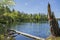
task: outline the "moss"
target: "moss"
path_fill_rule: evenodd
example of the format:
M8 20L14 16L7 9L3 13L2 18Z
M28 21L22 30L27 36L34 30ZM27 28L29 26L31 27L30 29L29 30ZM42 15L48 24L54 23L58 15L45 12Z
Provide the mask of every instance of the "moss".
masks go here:
M48 36L50 37L46 38L46 40L60 40L60 37Z
M4 40L4 35L0 35L0 40Z
M0 34L0 40L6 40L4 39L9 40L16 40L12 37L10 37L6 39L5 36Z

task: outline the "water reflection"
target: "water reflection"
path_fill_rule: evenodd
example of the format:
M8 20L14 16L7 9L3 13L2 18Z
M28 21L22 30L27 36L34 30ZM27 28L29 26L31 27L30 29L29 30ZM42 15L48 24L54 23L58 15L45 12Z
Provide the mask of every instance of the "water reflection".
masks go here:
M22 23L16 22L18 23L8 24L6 25L8 29L12 29L23 32L36 36L44 38L47 38L50 34L50 28L48 22L44 23L46 22L42 23ZM33 40L33 39L25 37L26 36L20 35L14 34L18 36L14 37L14 40ZM0 34L4 34L5 30L3 29L6 29L2 27L2 26L1 24L0 30ZM2 30L2 31L1 32L1 30ZM9 35L8 34L8 36L9 36Z
M33 35L44 38L47 38L50 34L50 28L48 22L44 23L22 23L18 25L16 25L10 28L12 29L23 32ZM21 40L19 39L24 40L34 40L30 38L26 38L25 36L19 35L14 38L17 40Z

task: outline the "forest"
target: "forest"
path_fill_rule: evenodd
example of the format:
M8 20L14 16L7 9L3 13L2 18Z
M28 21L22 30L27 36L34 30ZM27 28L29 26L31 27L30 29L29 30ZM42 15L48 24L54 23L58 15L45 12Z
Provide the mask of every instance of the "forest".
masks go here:
M40 13L32 14L28 14L23 12L17 11L13 9L14 10L10 10L10 8L8 6L4 7L5 6L0 6L0 23L3 22L7 22L5 21L12 22L38 22L43 21L47 21L47 15Z

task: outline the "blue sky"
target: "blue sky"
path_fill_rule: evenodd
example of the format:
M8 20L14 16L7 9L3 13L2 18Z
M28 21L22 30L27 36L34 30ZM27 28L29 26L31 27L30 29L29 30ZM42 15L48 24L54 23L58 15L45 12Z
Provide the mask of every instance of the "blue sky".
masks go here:
M30 15L30 13L34 14L35 13L40 13L38 12L43 13L47 14L47 9L48 1L51 5L51 9L55 14L56 17L60 17L60 0L15 0L16 5L13 7L14 9L22 12L29 13Z

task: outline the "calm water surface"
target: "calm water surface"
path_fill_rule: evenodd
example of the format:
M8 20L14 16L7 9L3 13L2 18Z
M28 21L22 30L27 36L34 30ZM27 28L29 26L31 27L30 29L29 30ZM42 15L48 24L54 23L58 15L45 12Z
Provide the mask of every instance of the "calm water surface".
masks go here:
M12 29L23 32L36 36L44 38L47 38L50 34L50 28L49 23L45 22L47 23L22 23L13 27L12 28ZM34 40L30 38L28 38L27 37L20 35L18 35L14 38L17 40Z

